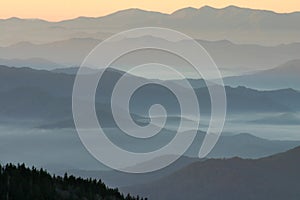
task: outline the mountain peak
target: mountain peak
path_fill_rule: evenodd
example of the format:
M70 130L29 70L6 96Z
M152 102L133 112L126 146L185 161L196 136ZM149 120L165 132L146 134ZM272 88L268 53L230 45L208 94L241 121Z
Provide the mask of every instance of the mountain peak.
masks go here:
M185 7L187 8L183 8L175 11L170 15L178 14L176 13L189 12L196 12L199 10L197 8L191 7Z
M152 14L161 15L167 15L159 12L145 10L138 8L128 8L130 9L121 10L105 16L103 17L105 18L113 16L126 16L130 15L136 17L136 15L146 15L144 14L148 15Z
M242 10L246 9L245 10L249 8L242 8L234 5L230 5L226 7L221 8L217 8L210 6L207 5L202 7L198 10L201 10L214 11L229 10Z
M195 8L191 7L187 7L182 9L177 10L170 15L171 16L177 18L189 18L193 17L199 13L199 10Z
M11 17L5 20L9 21L22 21L22 19L17 17Z
M222 8L216 8L209 6L204 6L199 9L199 10L204 11L218 11L235 12L239 12L243 11L248 12L246 11L250 12L254 12L258 11L263 12L274 13L279 14L275 12L270 10L266 10L260 9L249 8L241 7L233 5L230 5Z
M228 10L242 10L247 9L248 11L248 8L244 8L233 5L229 5L229 6L223 8L223 9ZM249 10L250 10L250 9L249 8Z
M34 44L34 43L26 41L22 41L18 42L14 44L13 44L9 46L15 48L18 47L28 47L36 44Z

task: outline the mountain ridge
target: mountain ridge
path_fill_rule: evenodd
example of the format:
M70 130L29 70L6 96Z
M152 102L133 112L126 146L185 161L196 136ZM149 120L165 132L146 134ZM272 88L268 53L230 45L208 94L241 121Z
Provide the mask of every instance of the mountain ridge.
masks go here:
M263 70L249 74L239 76L229 77L225 77L224 80L225 84L229 85L234 87L238 85L243 85L247 87L265 89L271 90L275 88L279 90L286 88L292 88L299 91L300 89L299 85L300 81L300 59L294 59L296 60L291 60L282 64L281 64L274 68Z
M287 45L263 46L262 44L258 45L240 44L227 40L210 41L206 40L196 40L210 55L220 69L224 77L242 75L273 68L283 63L298 59L300 58L300 43L294 43ZM72 38L74 39L61 40L39 44L34 44L31 42L23 42L4 47L0 47L0 59L8 60L15 59L22 59L29 60L33 58L43 59L64 66L80 66L84 59L95 46L96 46L103 40L91 38ZM135 66L136 63L147 62L148 57L152 55L152 57L177 69L183 66L187 68L188 75L193 74L191 71L190 66L182 61L182 59L177 59L179 62L172 62L169 54L158 54L154 52L147 52L147 58L143 58L137 57L138 53L132 55L120 60L119 64L121 68L125 66ZM166 46L175 45L179 47L183 44L190 42L184 40L176 42L173 42L149 36L141 38L128 38L112 43L111 46L115 46L116 48L121 45L129 45L133 42L157 42L165 44ZM45 68L49 69L52 65L47 64L39 66L36 65L36 68ZM146 53L141 51L141 55ZM55 64L52 68L57 68Z
M97 17L82 17L54 22L40 20L20 19L4 19L0 20L0 27L8 31L3 34L5 40L0 40L0 46L15 43L21 41L31 41L40 43L62 39L68 39L68 36L79 37L91 37L99 39L103 39L115 33L133 28L144 27L164 27L180 31L194 38L209 40L217 40L226 39L240 43L245 43L268 44L268 45L285 43L300 42L299 37L300 27L298 22L300 17L300 12L284 13L277 13L265 10L241 8L234 6L231 6L219 9L208 7L203 7L199 9L188 8L180 9L169 14L138 9L129 9L116 12L105 16ZM35 38L30 34L24 35L22 32L34 33ZM53 26L57 28L53 30Z
M110 13L106 15L94 17L86 16L80 16L73 18L69 19L65 19L58 21L51 21L39 18L25 18L17 17L1 18L0 21L10 21L14 20L19 21L19 20L38 21L56 23L68 21L81 18L90 19L98 19L104 17L126 12L126 11L130 12L134 11L141 12L146 12L159 14L166 15L171 15L179 11L188 10L200 11L201 10L212 10L216 11L225 10L239 10L258 11L262 11L280 15L293 14L300 14L300 11L284 12L278 12L266 9L253 8L241 7L243 6L230 5L223 7L219 8L207 5L198 8L196 7L186 7L180 8L170 13L166 13L157 11L153 11L139 8L132 8L124 9Z
M124 191L140 192L140 194L145 195L151 200L154 199L158 200L167 198L171 198L175 200L184 199L201 199L220 200L257 199L255 200L271 199L278 200L285 199L288 194L288 199L296 200L299 196L299 173L297 173L300 165L300 146L291 150L256 160L250 159L243 159L236 157L228 159L211 159L201 162L195 162L176 172L168 176L144 185L138 185L121 189Z

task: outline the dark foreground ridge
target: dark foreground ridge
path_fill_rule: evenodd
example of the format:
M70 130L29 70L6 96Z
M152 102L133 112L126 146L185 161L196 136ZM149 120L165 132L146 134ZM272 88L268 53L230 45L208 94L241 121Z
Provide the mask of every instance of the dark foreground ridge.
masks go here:
M142 185L138 185L122 189L122 191L128 191L132 194L136 193L147 197L151 200L163 200L167 199L178 200L187 199L192 200L196 199L205 200L282 200L286 199L293 200L299 200L300 194L300 146L286 152L263 158L257 159L243 159L235 157L230 159L210 159L193 163L186 167L168 176L156 181Z
M3 200L78 200L124 200L143 200L143 198L135 197L128 195L125 197L116 189L108 188L101 180L76 178L73 176L68 176L66 173L64 177L52 176L43 169L39 170L34 168L30 169L24 166L24 164L16 166L9 164L4 167L0 166L0 199Z

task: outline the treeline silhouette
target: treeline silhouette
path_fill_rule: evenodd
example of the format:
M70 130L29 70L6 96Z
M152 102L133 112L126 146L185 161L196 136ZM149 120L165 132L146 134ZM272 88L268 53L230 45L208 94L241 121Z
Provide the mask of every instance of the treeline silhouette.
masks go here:
M109 188L100 180L79 178L65 174L64 177L56 176L55 175L51 176L46 170L41 169L39 170L33 167L30 169L23 164L19 165L8 164L5 166L0 166L0 199L3 200L147 200L147 198L134 197L129 195L125 196L118 191L118 189L113 189Z

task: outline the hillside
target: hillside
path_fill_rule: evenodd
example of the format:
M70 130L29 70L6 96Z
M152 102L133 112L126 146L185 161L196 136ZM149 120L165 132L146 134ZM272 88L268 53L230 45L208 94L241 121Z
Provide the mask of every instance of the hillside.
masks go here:
M299 181L300 177L299 171L300 163L300 147L272 156L255 160L249 159L234 158L228 159L212 159L202 162L196 162L166 177L154 182L148 184L131 187L123 189L125 191L137 192L154 200L173 199L173 200L190 199L228 200L238 200L242 199L247 200L264 200L268 199L277 200L287 199L292 200L298 200L300 195L300 185Z
M235 157L256 159L261 158L282 152L296 147L300 145L300 141L279 141L262 139L249 134L245 133L231 136L221 136L216 145L207 157L208 158L230 158ZM126 187L134 185L138 185L148 183L163 178L195 162L200 161L198 157L199 145L203 142L204 134L198 133L195 140L191 146L183 156L169 166L158 171L144 174L130 174L114 171L104 171L96 170L92 171L86 170L67 170L72 174L82 177L97 177L102 179L108 185L116 187ZM157 163L166 158L162 156L162 157L155 158ZM147 166L148 162L140 163L140 167ZM128 145L132 145L130 142Z
M52 176L42 169L38 170L34 168L30 169L26 168L24 164L16 166L9 164L4 167L0 166L0 199L19 200L31 200L35 199L42 200L75 200L79 199L98 200L137 200L141 198L137 197L133 197L129 195L125 196L116 189L111 189L99 180L76 178L73 176L68 176L66 173L64 177Z

